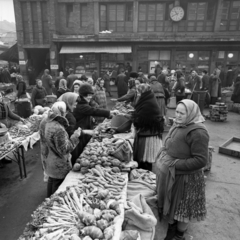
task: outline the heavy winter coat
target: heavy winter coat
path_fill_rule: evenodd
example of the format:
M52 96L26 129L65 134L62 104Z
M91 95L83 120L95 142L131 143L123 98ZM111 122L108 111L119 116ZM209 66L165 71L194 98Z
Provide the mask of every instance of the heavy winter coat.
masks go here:
M118 98L122 97L123 95L127 94L128 89L127 80L127 76L123 73L122 73L118 75L116 79L116 83L115 81L118 91Z
M72 86L74 81L79 78L75 75L74 74L70 74L67 78L67 85L68 89L71 89Z
M236 79L236 82L235 82L233 94L231 100L235 103L240 103L240 78L239 75Z
M111 91L110 86L110 76L108 74L104 74L103 78L104 82L104 87L106 91L106 92L110 92Z
M100 87L100 86L96 84L94 91L94 94L93 99L99 106L99 108L103 108L106 109L107 107L107 102L105 89Z
M58 116L52 113L46 118L44 118L40 124L40 132L41 140L40 138L41 150L41 157L43 165L45 171L49 177L57 179L64 179L65 177L72 168L71 163L71 158L70 153L72 152L79 142L79 138L74 134L69 138L65 128L68 124L66 118Z
M42 100L46 97L47 93L44 87L42 87L36 86L35 88L34 86L34 90L33 88L31 99L33 107L36 107L34 106L38 105L37 99L38 100Z
M43 87L45 88L47 95L52 95L53 91L52 93L53 84L52 77L48 74L43 74L41 79L42 81Z

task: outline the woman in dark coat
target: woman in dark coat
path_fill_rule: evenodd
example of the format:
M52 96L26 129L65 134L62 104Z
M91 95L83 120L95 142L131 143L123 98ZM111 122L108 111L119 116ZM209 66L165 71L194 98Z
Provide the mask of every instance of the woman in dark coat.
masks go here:
M91 85L85 83L81 85L80 90L80 97L78 98L77 105L73 113L73 114L76 119L76 129L79 127L84 130L85 129L93 129L93 127L92 116L96 116L108 118L112 117L115 111L110 111L105 109L95 108L90 106L89 104L91 100L94 93ZM82 152L84 148L91 138L91 136L82 133L81 138L79 144L76 148L72 153L72 161L75 162Z
M46 69L45 71L44 69L44 74L43 74L41 79L42 81L43 86L45 89L47 93L47 95L52 95L53 91L53 81L48 69Z
M31 99L32 103L32 106L35 107L37 105L45 106L47 102L46 97L47 93L45 89L42 85L42 81L39 79L35 80L37 81L36 87L33 88Z
M127 81L128 83L127 78L127 76L125 74L123 69L122 69L120 74L117 77L115 83L117 87L118 94L118 98L122 97L123 95L127 94L128 88Z
M140 97L134 109L135 109L133 116L133 122L135 135L134 140L133 154L134 160L138 162L138 166L143 169L151 171L152 169L152 163L154 163L158 152L162 144L161 140L163 131L164 120L161 114L159 106L154 94L151 89L151 87L147 84L140 84L136 90L140 93Z

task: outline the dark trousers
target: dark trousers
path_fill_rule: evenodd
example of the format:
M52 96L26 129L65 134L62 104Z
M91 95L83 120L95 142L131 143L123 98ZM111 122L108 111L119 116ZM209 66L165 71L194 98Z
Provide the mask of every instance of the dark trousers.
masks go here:
M47 197L49 197L56 191L63 181L65 179L57 179L49 177L47 187Z
M152 171L152 163L146 162L142 162L138 163L138 168L144 169L145 170Z

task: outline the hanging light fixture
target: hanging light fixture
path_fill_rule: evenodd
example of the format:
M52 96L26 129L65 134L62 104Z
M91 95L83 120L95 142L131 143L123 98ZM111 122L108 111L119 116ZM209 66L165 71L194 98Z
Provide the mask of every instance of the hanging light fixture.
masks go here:
M194 56L193 52L192 54L191 52L189 55L189 58L193 58Z
M233 58L234 54L232 53L228 53L228 58Z

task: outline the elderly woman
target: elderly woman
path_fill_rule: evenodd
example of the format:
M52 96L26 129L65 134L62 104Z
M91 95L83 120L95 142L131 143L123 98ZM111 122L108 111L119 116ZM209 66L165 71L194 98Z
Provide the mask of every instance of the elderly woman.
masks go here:
M60 96L61 97L57 100L60 101L64 101L67 107L67 111L66 116L65 116L68 121L69 125L66 129L67 132L69 136L70 137L73 133L75 129L76 124L76 120L73 114L73 111L77 104L77 100L79 96L80 95L75 93L69 92L67 92Z
M179 102L176 109L176 120L165 139L163 146L158 155L156 164L157 168L157 185L158 207L160 217L168 217L169 225L165 240L180 240L184 239L184 234L190 221L195 220L199 221L204 220L206 213L205 186L203 168L206 165L208 157L208 149L209 137L208 132L203 123L204 119L197 104L191 100L186 99Z
M81 129L79 128L69 137L66 129L68 126L68 122L65 117L67 112L67 107L65 103L61 101L54 103L51 109L48 114L48 117L43 119L40 124L40 132L41 140L40 138L41 150L41 157L43 165L44 170L49 177L48 181L47 192L47 197L49 197L57 190L72 167L71 162L71 157L70 153L72 152L79 142L79 138L81 134Z
M133 114L133 122L135 133L134 147L133 148L134 160L138 162L140 168L152 171L152 165L155 161L158 151L162 144L161 140L163 129L163 123L164 121L162 116L156 99L153 92L152 93L151 87L147 84L140 84L137 89L140 95L138 102L135 106L135 110Z

